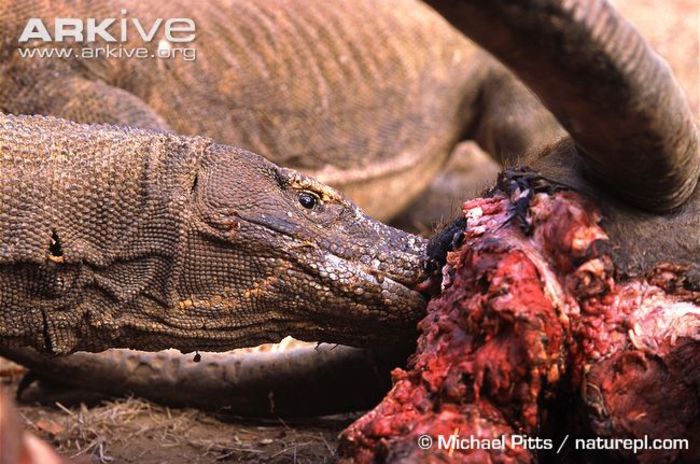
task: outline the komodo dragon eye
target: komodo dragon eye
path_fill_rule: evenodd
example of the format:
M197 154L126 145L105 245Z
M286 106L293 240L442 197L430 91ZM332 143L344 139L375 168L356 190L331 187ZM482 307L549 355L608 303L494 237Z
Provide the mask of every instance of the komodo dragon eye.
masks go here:
M307 209L312 210L319 205L320 201L319 196L312 192L304 191L299 193L298 200L302 207Z

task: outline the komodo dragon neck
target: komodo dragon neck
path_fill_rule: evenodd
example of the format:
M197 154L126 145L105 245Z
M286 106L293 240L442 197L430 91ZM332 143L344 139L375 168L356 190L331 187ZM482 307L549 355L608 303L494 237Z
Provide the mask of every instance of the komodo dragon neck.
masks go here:
M0 208L0 271L2 311L0 322L0 336L4 342L28 344L57 352L71 350L88 331L97 331L100 337L109 337L120 312L114 304L123 304L126 312L139 300L153 308L163 307L173 300L175 275L169 271L183 250L182 236L188 216L187 206L197 164L211 142L201 138L180 139L165 135L105 127L89 132L81 131L78 126L47 118L19 118L0 116L0 169L3 178ZM83 327L81 320L92 321Z
M411 331L424 306L423 298L409 287L419 282L423 240L371 220L334 190L293 171L280 168L251 153L196 138L105 126L83 126L52 118L0 116L0 271L0 343L7 346L29 345L43 351L66 353L75 350L98 351L109 347L166 348L224 350L279 339L289 334L305 339L333 341L359 345ZM316 206L307 210L309 198L315 198ZM303 194L305 207L297 200Z

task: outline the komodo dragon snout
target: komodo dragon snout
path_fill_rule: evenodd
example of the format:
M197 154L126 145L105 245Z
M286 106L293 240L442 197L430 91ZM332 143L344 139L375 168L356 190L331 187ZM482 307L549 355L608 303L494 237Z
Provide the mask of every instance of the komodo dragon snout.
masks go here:
M195 218L188 234L187 259L182 270L179 293L188 297L179 304L190 313L219 314L205 318L207 332L225 331L246 339L246 344L275 340L290 334L301 339L330 341L356 345L414 330L425 304L423 296L414 289L421 279L421 265L425 250L425 240L373 220L335 190L293 170L278 167L257 154L215 144L205 154L198 171L193 197Z

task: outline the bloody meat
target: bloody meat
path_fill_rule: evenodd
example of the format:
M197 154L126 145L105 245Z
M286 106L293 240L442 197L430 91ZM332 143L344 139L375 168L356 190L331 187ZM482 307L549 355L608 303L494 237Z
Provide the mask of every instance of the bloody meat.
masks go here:
M450 231L455 249L448 252L442 272L442 292L430 302L427 316L418 324L421 334L407 370L397 369L392 373L394 386L382 402L341 434L340 458L357 462L531 462L553 456L565 432L581 437L652 438L689 438L691 453L700 415L700 319L699 294L683 286L683 266L661 265L646 279L617 281L598 207L587 198L562 188L536 189L520 178L512 187L494 191L490 197L471 200L464 204L463 234ZM679 450L644 451L635 456L640 462L656 462L678 458ZM584 451L572 451L572 444L562 451L569 461L586 460ZM466 450L447 441L452 434L469 440ZM607 457L633 459L632 451L620 450ZM422 449L419 441L424 434L432 438L431 449ZM513 434L530 437L527 446L513 442ZM443 435L443 449L439 449L439 435Z

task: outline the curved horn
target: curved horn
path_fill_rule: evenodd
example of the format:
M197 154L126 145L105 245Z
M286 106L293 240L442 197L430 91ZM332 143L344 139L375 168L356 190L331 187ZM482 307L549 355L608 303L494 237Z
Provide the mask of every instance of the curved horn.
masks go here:
M238 416L269 417L287 417L312 416L367 409L378 403L391 386L389 371L407 357L406 349L393 348L376 354L366 350L325 344L314 347L302 347L276 352L250 352L202 353L200 362L194 362L194 354L185 355L176 350L154 352L114 349L99 353L80 352L61 357L50 357L28 348L0 348L1 355L33 370L38 376L75 389L96 391L112 396L134 394L162 404L195 407Z
M431 4L456 26L507 65L538 95L572 136L591 170L615 193L639 207L656 211L665 211L682 204L694 190L700 173L699 137L695 120L682 91L665 63L650 48L637 31L604 0L428 0Z

